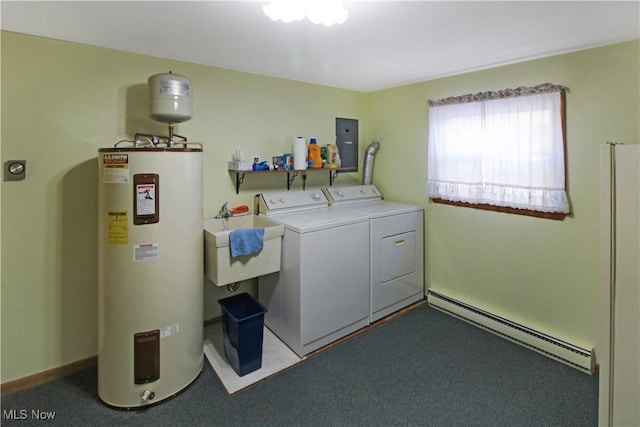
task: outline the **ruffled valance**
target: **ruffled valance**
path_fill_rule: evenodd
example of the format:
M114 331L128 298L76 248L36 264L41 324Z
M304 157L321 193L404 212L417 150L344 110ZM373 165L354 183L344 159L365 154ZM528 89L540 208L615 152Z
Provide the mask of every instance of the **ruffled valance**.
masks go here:
M549 83L545 83L530 87L521 86L515 89L506 89L498 91L490 91L473 94L469 94L458 96L454 96L437 100L429 100L427 104L431 107L476 102L497 99L509 98L527 95L555 92L566 92L567 88L560 85Z
M565 189L523 188L501 185L492 185L477 183L473 184L431 181L427 181L426 194L430 198L475 204L484 204L545 212L555 212L568 214L570 210L568 198Z

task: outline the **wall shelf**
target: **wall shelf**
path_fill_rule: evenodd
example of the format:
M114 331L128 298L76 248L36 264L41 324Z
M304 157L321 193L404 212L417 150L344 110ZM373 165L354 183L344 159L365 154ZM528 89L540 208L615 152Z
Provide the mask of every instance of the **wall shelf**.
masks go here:
M321 172L329 173L329 184L331 187L341 169L332 169L326 168L310 169L312 168L304 170L270 170L252 171L254 170L241 171L229 169L230 173L235 174L235 184L236 194L238 194L247 174L286 174L287 178L287 190L290 190L291 187L296 178L300 175L302 176L303 190L306 190L306 182L307 174L310 172L314 173Z

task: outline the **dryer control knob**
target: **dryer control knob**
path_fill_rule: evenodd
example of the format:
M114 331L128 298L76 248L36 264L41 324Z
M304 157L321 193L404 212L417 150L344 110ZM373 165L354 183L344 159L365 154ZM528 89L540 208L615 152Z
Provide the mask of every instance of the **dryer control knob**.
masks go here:
M285 203L285 199L284 198L280 198L279 201L281 203Z
M337 194L339 197L344 197L344 193L340 190L339 191L338 189Z
M314 192L313 197L315 200L320 200L321 197L319 193L315 193Z

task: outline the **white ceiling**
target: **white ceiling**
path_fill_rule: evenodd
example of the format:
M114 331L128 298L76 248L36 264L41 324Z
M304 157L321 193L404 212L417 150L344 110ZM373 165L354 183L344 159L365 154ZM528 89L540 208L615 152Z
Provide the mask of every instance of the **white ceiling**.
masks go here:
M272 76L367 92L484 68L640 38L640 2L532 1L342 1L349 11L349 18L344 24L328 27L313 24L306 20L288 24L272 21L263 14L262 7L267 1L67 1L4 1L0 3L1 29L11 31Z

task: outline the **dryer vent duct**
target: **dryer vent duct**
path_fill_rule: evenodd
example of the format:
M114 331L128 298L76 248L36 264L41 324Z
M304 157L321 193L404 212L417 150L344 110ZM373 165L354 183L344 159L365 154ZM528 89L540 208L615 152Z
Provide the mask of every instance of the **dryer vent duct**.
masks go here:
M375 155L380 148L380 142L374 141L366 148L365 152L363 168L362 181L361 183L364 185L368 185L372 184L373 171Z

